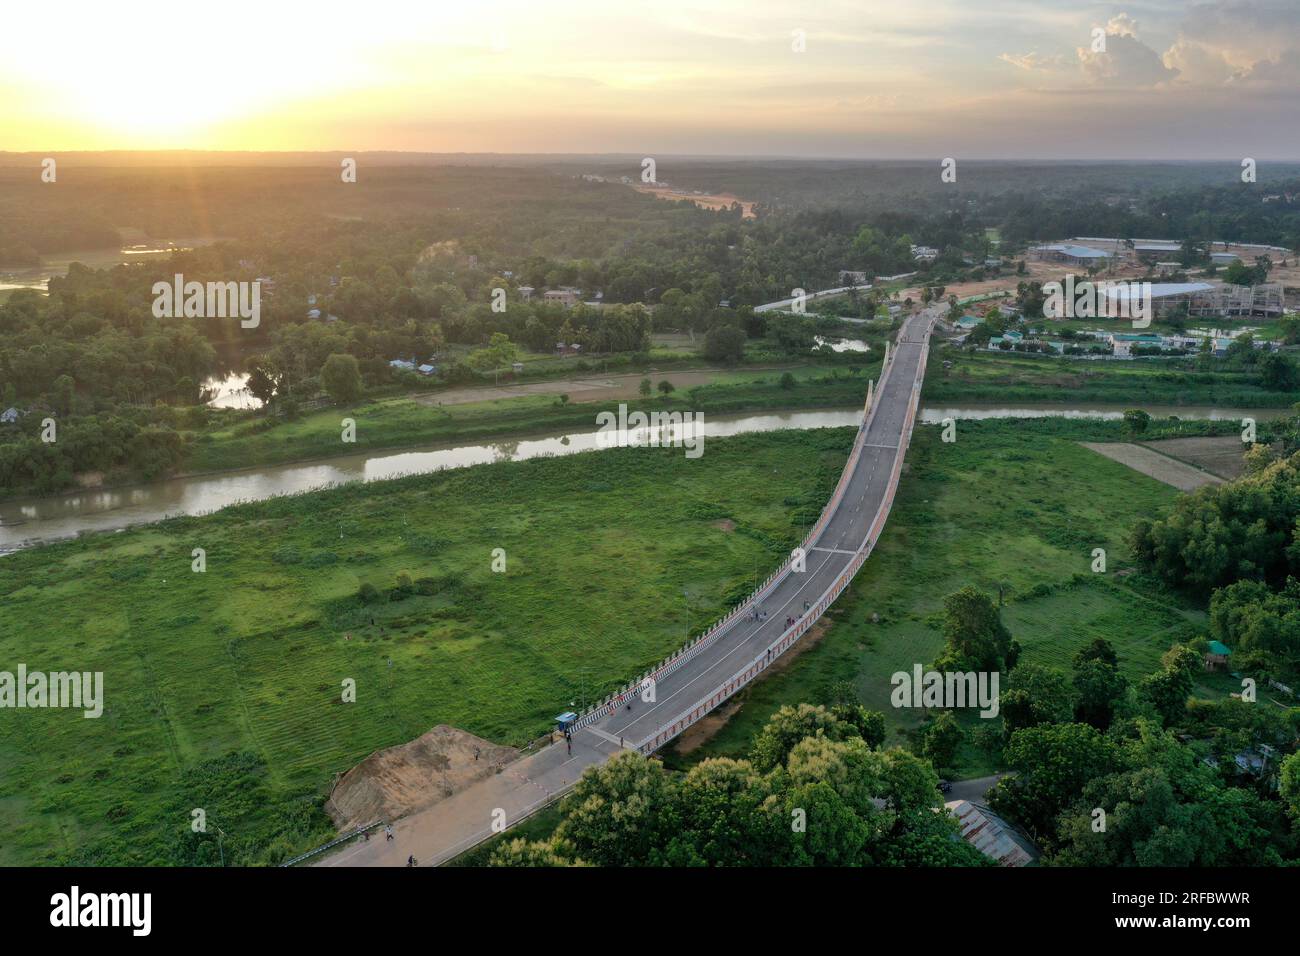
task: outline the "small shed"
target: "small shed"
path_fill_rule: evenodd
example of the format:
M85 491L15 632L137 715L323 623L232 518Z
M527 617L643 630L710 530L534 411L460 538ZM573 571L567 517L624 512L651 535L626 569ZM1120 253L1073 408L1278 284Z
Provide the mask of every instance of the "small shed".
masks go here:
M1222 667L1226 668L1232 652L1227 646L1216 640L1210 640L1204 659L1204 666L1206 670L1214 670Z

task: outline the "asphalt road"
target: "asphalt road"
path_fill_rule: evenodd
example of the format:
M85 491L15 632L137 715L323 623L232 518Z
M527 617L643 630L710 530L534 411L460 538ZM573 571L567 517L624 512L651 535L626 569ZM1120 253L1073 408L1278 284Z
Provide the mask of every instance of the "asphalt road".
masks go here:
M593 724L595 731L623 741L624 745L636 745L709 694L778 639L786 628L787 618L796 618L819 599L847 567L864 540L887 490L925 342L922 337L927 317L918 315L905 324L891 359L892 367L883 388L874 395L877 410L866 435L862 452L839 507L807 555L807 572L789 574L758 606L762 619L739 618L698 656L656 684L654 704L643 702L639 694L613 715ZM578 734L593 732L590 726Z

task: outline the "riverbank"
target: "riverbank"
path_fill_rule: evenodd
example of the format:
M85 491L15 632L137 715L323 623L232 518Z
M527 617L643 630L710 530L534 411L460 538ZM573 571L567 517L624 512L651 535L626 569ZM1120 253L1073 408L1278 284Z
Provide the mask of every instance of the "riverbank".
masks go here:
M498 439L596 424L596 415L605 406L617 408L617 403L573 403L556 396L533 395L446 406L431 405L430 396L399 397L313 412L291 421L261 417L247 418L227 427L187 435L192 440L185 471L191 474L231 468L305 461L352 451L398 449L426 443ZM669 394L625 399L630 408L652 411L702 412L709 415L756 411L860 406L865 398L868 378L878 375L878 360L856 372L805 367L792 373L787 385L781 384L784 372L696 386ZM342 440L342 419L355 421L355 439L347 448Z
M947 348L937 353L924 387L923 399L934 402L1043 402L1156 404L1173 406L1196 405L1228 407L1289 408L1300 399L1300 391L1273 391L1262 385L1256 373L1236 370L1198 370L1188 361L1154 363L1146 360L1095 362L1060 358L1004 355Z
M52 497L0 500L0 553L93 531L109 531L180 515L202 515L239 503L313 491L351 482L369 482L499 461L561 456L604 448L600 431L584 420L582 429L566 432L542 431L486 443L468 444L446 443L364 451L275 465L178 476L148 484L97 488ZM1110 442L1132 439L1122 422L1125 406L1089 405L1078 406L926 405L921 406L919 422L937 425L949 419L962 424L1003 419L1054 419L1037 426L1042 433L1087 438L1095 433L1094 423L1111 423ZM856 403L847 407L712 415L705 418L700 432L707 441L754 432L844 427L860 423L862 410ZM1184 439L1237 433L1243 415L1257 416L1261 440L1270 440L1269 418L1282 414L1279 410L1152 406L1145 410L1154 417L1144 438L1163 436ZM629 436L630 440L649 433L642 428Z

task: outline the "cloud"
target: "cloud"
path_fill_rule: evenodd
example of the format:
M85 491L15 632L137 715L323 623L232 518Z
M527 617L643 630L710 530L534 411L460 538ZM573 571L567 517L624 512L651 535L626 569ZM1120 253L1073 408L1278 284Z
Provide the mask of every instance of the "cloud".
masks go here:
M1034 72L1059 69L1063 64L1063 58L1059 55L1046 55L1035 52L1019 55L1004 52L998 55L998 59L1023 70Z
M1178 68L1167 65L1156 51L1137 38L1137 23L1126 14L1120 14L1107 22L1105 38L1105 50L1099 51L1079 47L1076 52L1084 76L1095 85L1130 88L1151 87L1174 80L1181 73Z
M1300 87L1300 50L1292 49L1273 60L1262 60L1255 63L1248 69L1239 72L1228 78L1227 82L1231 87L1241 88L1281 90L1293 92Z
M1238 68L1226 57L1223 51L1181 36L1162 56L1162 61L1166 67L1177 71L1181 82L1196 85L1221 85L1238 72Z
M1125 13L1120 13L1109 20L1106 26L1106 32L1108 36L1126 36L1137 39L1137 21Z

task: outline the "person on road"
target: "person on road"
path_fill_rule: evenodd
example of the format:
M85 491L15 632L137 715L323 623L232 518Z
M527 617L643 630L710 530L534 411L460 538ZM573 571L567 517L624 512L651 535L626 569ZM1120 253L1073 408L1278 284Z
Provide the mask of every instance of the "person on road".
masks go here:
M416 867L416 860L413 855L408 856L407 867Z
M394 834L392 825L385 825L385 831L386 841L394 841Z

